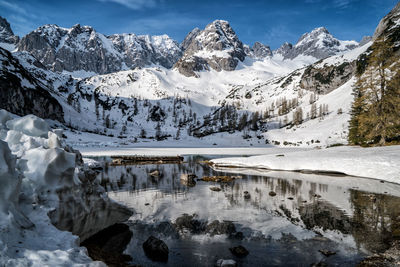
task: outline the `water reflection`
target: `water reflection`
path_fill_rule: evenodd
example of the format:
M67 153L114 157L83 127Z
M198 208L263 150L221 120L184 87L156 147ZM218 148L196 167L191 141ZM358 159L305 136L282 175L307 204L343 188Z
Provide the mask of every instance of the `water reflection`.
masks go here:
M249 266L260 265L275 265L296 266L322 262L337 265L354 265L367 255L385 250L392 240L400 237L400 199L396 193L400 193L400 186L391 184L357 178L312 175L306 174L245 171L247 170L214 170L203 162L204 157L187 157L184 164L122 166L107 166L98 178L108 191L111 198L124 203L135 210L135 214L131 219L131 228L134 233L134 239L128 247L128 251L134 259L134 263L143 265L158 264L147 260L140 246L149 235L154 235L164 239L172 253L167 264L171 266L184 264L197 265L213 265L220 258L233 258L240 264ZM222 235L211 236L206 233L183 235L176 229L175 220L183 214L195 214L199 221L206 224L215 220L224 221L232 221L243 238L237 239ZM219 175L242 176L228 183L205 182L197 180L194 187L181 179L182 175L194 174L198 177ZM250 252L248 257L240 259L230 254L228 247L242 243ZM337 253L328 258L317 251L321 249L328 249ZM213 186L221 187L220 193L209 189Z

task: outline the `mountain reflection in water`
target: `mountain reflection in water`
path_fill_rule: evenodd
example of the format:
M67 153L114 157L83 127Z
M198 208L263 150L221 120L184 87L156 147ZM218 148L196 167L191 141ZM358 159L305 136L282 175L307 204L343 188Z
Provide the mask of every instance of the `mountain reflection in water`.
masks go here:
M362 178L326 176L321 175L236 169L213 170L209 165L203 162L206 158L198 156L187 157L184 164L137 165L125 166L108 166L97 176L109 193L110 197L132 208L135 212L130 221L133 238L126 251L134 258L133 263L145 265L188 265L213 266L219 258L234 259L240 265L248 266L263 265L308 266L318 262L343 266L354 266L367 255L386 250L392 240L400 237L400 186ZM211 235L206 232L181 231L174 222L184 214L193 215L200 224L207 225L215 220L233 222L237 232L244 238L233 238L227 235ZM170 250L168 263L157 263L147 259L142 250L142 243L151 235L157 236L166 242ZM201 177L214 175L237 176L234 180L228 183L198 181ZM237 245L243 245L251 252L246 258L238 258L231 254L228 248ZM195 186L187 186L181 179L181 174L195 174L198 178ZM329 250L337 254L327 257L318 250ZM218 187L222 190L218 192L210 190L210 187ZM157 176L148 175L155 171L159 171Z

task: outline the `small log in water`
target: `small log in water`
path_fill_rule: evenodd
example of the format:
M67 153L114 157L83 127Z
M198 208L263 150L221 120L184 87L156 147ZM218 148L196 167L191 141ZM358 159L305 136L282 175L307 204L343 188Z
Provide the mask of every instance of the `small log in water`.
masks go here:
M150 164L178 164L183 162L184 158L181 156L112 156L112 165L129 165Z

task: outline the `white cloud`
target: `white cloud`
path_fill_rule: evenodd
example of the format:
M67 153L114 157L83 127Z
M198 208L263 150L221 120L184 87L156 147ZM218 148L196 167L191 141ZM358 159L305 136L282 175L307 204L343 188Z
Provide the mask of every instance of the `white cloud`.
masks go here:
M98 1L105 2L111 2L119 4L124 6L130 9L137 10L143 9L146 8L152 8L156 6L157 2L156 0L100 0Z
M3 0L0 0L0 6L1 6L10 10L14 11L14 12L26 15L27 13L25 9L15 3L11 3L7 1Z
M349 0L334 0L334 2L333 2L335 6L335 7L345 9L343 8L347 8L350 4L351 1Z

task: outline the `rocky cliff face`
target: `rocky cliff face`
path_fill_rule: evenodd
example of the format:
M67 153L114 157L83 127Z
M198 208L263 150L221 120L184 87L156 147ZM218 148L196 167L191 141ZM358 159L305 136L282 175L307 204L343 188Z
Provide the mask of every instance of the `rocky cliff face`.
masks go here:
M144 35L138 36L134 34L115 34L108 37L117 51L119 52L122 57L122 62L124 62L128 68L142 67L153 64L158 64L167 68L171 68L176 61L182 56L182 51L180 45L174 40L172 40L168 35L154 36Z
M272 57L273 54L271 48L267 45L263 44L259 42L255 42L253 46L251 47L247 46L249 45L244 45L244 49L246 56L250 57L256 60L264 60L265 58Z
M320 59L335 55L339 53L348 51L357 47L358 43L354 41L341 41L335 38L330 34L326 28L322 27L315 29L309 33L306 33L302 35L297 43L293 46L292 44L288 43L283 44L279 49L275 51L275 54L279 54L283 56L284 59L293 59L299 56L299 55L310 56Z
M65 70L70 72L82 70L102 74L135 68L153 64L159 64L170 69L182 54L179 44L166 35L158 36L137 36L133 34L118 34L107 37L102 34L97 32L91 27L78 24L69 29L60 27L56 25L45 25L39 28L22 38L18 45L18 51L26 51L30 53L39 60L47 69L60 72Z
M235 69L239 61L243 61L246 56L242 42L238 38L233 30L227 21L217 20L207 25L203 31L199 32L195 30L191 32L187 38L185 38L184 44L187 47L183 56L174 66L181 74L188 76L196 76L196 71L211 69L219 71L224 70L231 71Z
M48 118L64 122L64 115L62 107L56 99L49 93L49 89L46 88L27 71L11 53L4 49L0 48L0 107L18 115L22 115L33 114L42 118Z
M325 65L322 67L318 64L314 64L307 67L302 76L300 82L300 86L301 88L315 92L319 94L327 94L344 84L353 77L355 73L356 65L355 61L351 62L344 62L338 65Z
M9 23L8 23L6 19L5 19L0 16L0 43L14 44L18 43L19 39L19 37L14 35Z
M400 1L391 11L391 12L384 17L380 22L377 27L374 33L373 38L374 41L379 38L384 36L385 37L389 38L391 42L393 42L396 46L400 46L398 44L396 45L395 43L400 40Z

